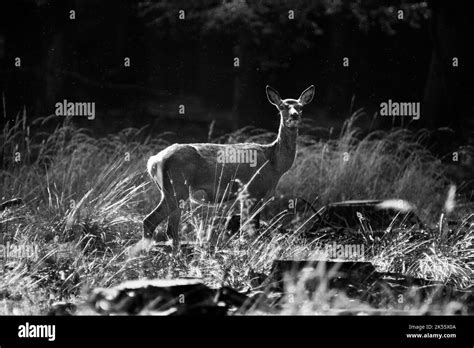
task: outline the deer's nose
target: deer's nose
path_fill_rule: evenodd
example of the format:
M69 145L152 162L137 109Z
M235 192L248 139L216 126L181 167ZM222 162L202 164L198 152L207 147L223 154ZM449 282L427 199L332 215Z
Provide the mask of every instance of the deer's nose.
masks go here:
M295 119L299 117L299 113L295 111L291 111L289 115L290 115L291 118Z

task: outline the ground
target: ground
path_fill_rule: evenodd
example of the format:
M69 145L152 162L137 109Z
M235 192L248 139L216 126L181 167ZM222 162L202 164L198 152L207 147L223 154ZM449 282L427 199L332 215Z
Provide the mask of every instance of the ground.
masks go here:
M5 208L0 214L2 251L9 247L9 255L1 255L0 314L45 314L56 301L82 301L95 287L110 287L129 279L199 277L210 287L225 285L249 294L259 289L261 277L269 273L273 260L303 258L317 249L319 241L343 243L363 243L369 252L366 257L380 272L394 272L408 276L439 281L459 289L472 287L473 248L474 226L472 221L473 207L465 193L455 189L444 174L446 166L421 143L418 135L406 129L397 129L361 136L350 119L339 136L315 136L310 123L302 126L296 161L291 170L281 178L274 202L263 202L262 225L257 231L247 223L240 232L230 236L226 234L224 220L234 212L224 209L212 209L202 216L189 206L182 219L182 240L195 243L179 253L163 246L129 253L142 237L142 219L158 202L157 190L146 175L146 159L168 145L163 137L145 137L142 130L129 129L100 139L93 138L67 120L52 133L27 138L21 119L3 129L4 153L13 153L12 158L3 155L1 176L2 202L19 196L24 203ZM429 225L422 230L410 226L381 240L374 240L367 225L362 224L360 236L356 238L346 235L331 237L321 234L310 240L301 237L311 223L312 209L292 210L292 203L298 197L305 198L316 210L327 203L350 199L405 199L413 203L418 213ZM371 306L362 301L350 299L343 294L321 289L309 298L303 292L280 307L282 313L337 314L349 310L363 310ZM418 314L434 311L441 313L466 313L466 304L454 302L421 303L407 288L407 300L395 306L391 301L380 301L377 310L387 314L400 312ZM274 134L255 132L239 132L214 141L269 141Z

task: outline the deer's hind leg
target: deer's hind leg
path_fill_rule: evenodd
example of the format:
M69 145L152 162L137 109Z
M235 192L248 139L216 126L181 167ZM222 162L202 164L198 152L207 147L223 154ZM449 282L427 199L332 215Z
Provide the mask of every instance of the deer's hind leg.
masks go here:
M182 203L188 198L188 193L187 189L183 187L180 191L170 187L162 192L162 199L155 209L144 219L143 224L144 238L152 239L156 228L164 219L168 218L168 224L166 232L160 231L157 233L154 239L157 241L167 241L167 236L172 238L175 244L177 244L179 239L179 224L180 220Z
M168 217L169 213L167 206L164 201L165 201L163 196L161 200L157 206L150 214L146 216L143 222L143 228L144 238L149 239L153 239L155 229L164 219ZM158 241L163 241L167 238L161 234L158 234L155 239Z
M183 210L179 207L172 212L171 212L169 216L167 230L166 229L166 234L172 238L173 242L173 244L175 247L179 245L179 225L182 211Z

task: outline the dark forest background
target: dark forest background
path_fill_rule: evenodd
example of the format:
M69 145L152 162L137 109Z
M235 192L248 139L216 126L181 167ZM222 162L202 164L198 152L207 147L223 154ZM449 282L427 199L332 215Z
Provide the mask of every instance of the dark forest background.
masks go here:
M100 134L111 132L127 127L148 126L150 132L173 131L178 140L206 141L210 123L217 135L249 125L274 130L279 122L275 111L265 98L265 84L271 84L284 97L295 97L310 84L316 85L316 99L305 111L305 116L323 127L339 127L352 111L362 106L370 116L378 111L380 102L389 100L422 102L421 120L410 122L410 127L440 129L433 133L433 143L443 152L462 143L472 141L473 121L472 38L470 15L474 10L472 1L340 1L317 0L313 1L275 0L245 1L241 0L159 1L109 0L14 0L0 4L0 87L3 97L3 122L25 109L29 118L54 114L54 104L59 101L95 101L97 117L92 121L76 118L75 122ZM406 118L390 119L375 118L376 126L382 128L409 122ZM21 57L22 67L14 67L15 57ZM453 56L459 59L459 67L452 67ZM343 67L343 57L349 58L350 66ZM123 66L125 57L130 57L130 67ZM179 114L179 105L185 105L185 115ZM240 67L234 67L234 57L239 57ZM76 19L70 20L70 10L75 10ZM289 19L289 10L294 11L294 20ZM398 18L399 10L403 10L403 19ZM181 9L186 19L179 19Z

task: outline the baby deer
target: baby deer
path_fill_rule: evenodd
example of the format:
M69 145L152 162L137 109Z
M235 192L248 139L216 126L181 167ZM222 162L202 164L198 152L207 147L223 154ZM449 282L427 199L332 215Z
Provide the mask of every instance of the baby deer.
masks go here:
M179 225L183 202L198 195L205 202L221 202L230 200L238 194L240 186L234 183L238 181L245 186L247 196L257 202L271 197L282 175L290 169L295 159L298 128L301 119L303 106L309 103L313 98L315 90L313 85L302 92L298 99L281 99L277 91L269 86L265 87L268 101L277 107L280 115L280 124L277 138L270 144L243 143L226 145L209 143L185 144L173 144L150 158L147 163L148 172L152 179L158 186L161 196L160 204L143 220L144 239L148 241L152 241L155 228L167 217L168 223L166 234L172 238L175 246L179 245ZM160 241L167 239L164 232L159 232L154 239Z

